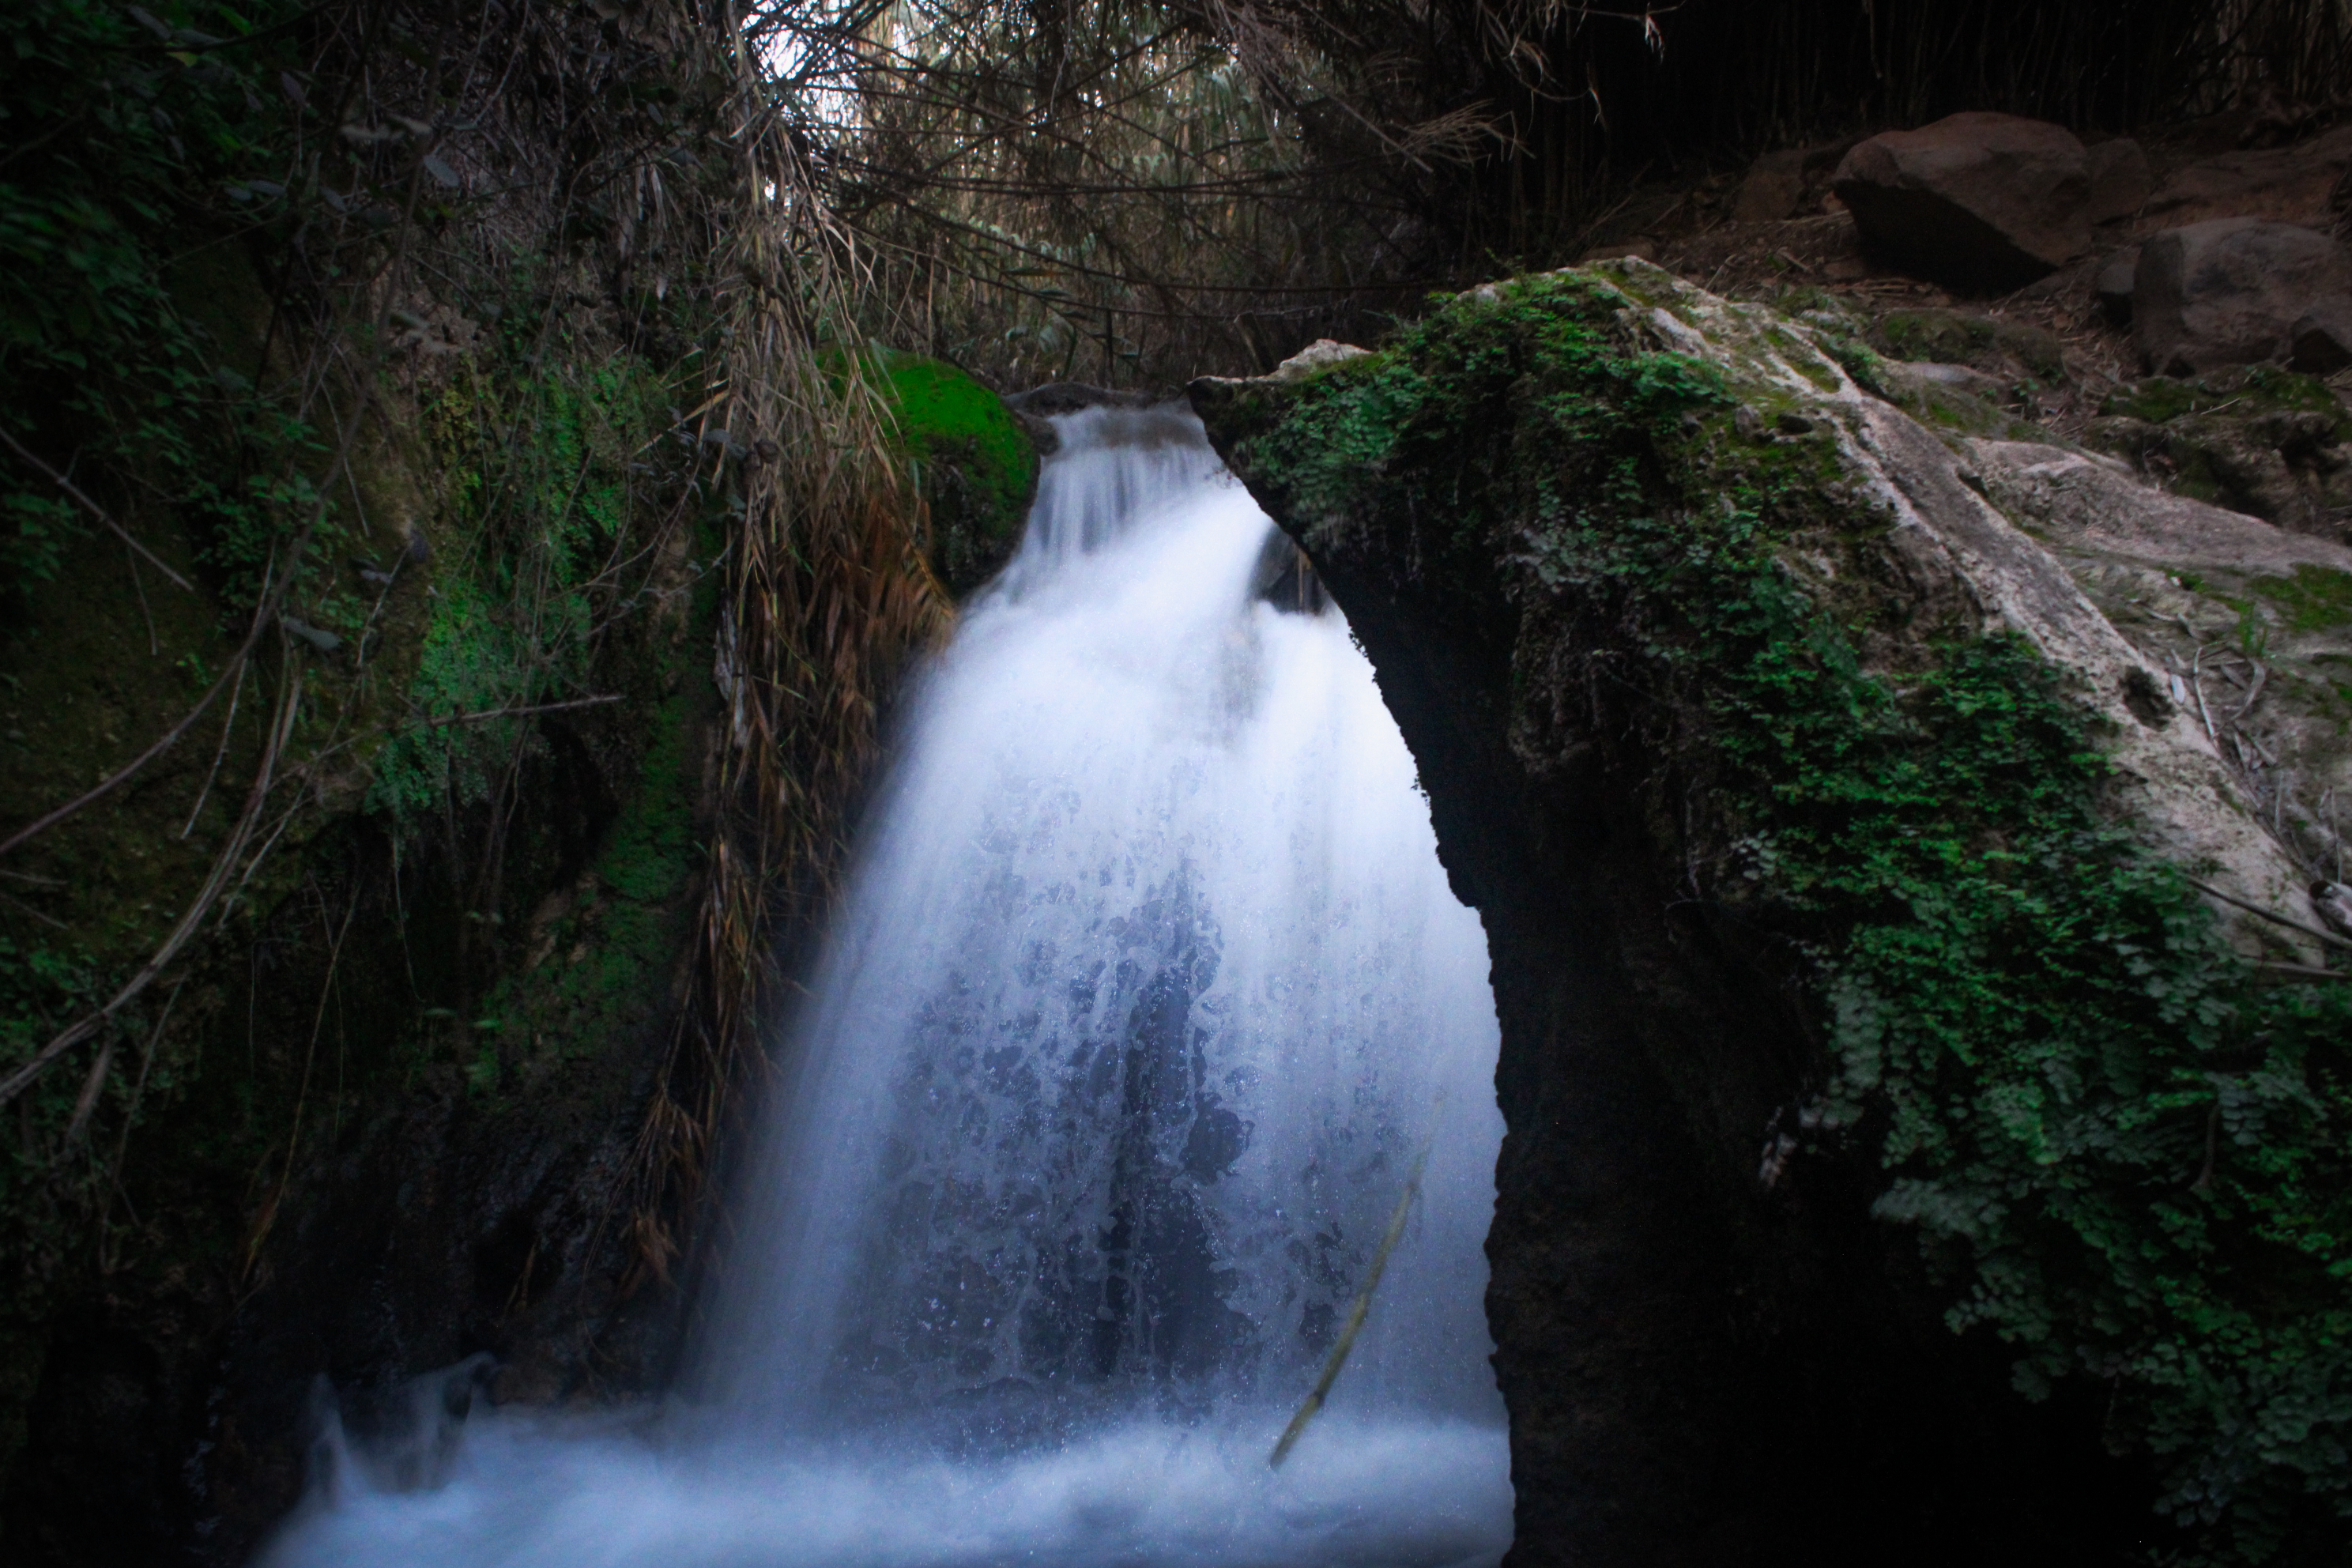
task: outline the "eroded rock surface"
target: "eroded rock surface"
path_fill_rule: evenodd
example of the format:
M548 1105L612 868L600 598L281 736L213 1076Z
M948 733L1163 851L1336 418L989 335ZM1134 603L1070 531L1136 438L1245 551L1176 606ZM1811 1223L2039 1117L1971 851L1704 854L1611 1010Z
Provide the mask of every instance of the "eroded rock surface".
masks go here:
M1724 301L1634 260L1478 289L1371 353L1262 381L1196 383L1193 396L1221 452L1307 553L1365 646L1419 764L1454 886L1486 922L1504 1043L1497 1086L1510 1131L1499 1166L1489 1310L1513 1431L1520 1563L1739 1563L1801 1538L1809 1561L2121 1561L2146 1543L2220 1550L2247 1518L2295 1563L2340 1556L2352 1506L2335 1461L2352 1372L2322 1325L2343 1308L2332 1230L2285 1235L2250 1221L2289 1166L2305 1205L2352 1181L2324 1129L2343 1089L2326 1066L2345 1007L2308 889L2345 763L2324 734L2342 623L2337 547L2154 491L2105 461L2036 443L1938 437L1859 386L1832 353L1871 369L1837 332ZM2259 1131L2231 1106L2276 1087ZM2201 552L2231 564L2166 571L2161 556Z

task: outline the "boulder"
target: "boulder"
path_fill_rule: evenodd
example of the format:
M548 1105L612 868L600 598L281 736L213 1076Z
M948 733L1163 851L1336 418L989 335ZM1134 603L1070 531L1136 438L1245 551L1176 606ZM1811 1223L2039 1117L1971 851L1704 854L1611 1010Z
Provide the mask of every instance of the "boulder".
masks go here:
M1870 246L1917 274L1958 289L1985 291L2012 288L2043 276L2090 247L2091 164L2080 142L2059 126L2008 115L1972 112L1955 115L1917 130L1883 133L1854 146L1837 168L1833 185Z
M2089 146L2085 152L2090 187L2086 216L2094 225L2133 215L2147 201L2154 184L2147 154L2137 142L2120 138Z
M2292 368L2315 374L2331 375L2352 365L2352 296L2332 296L2320 300L2294 322L2289 332L2289 362Z
M2170 175L2143 208L2143 220L2152 226L2170 226L2224 216L2253 216L2303 223L2326 220L2332 193L2352 170L2352 126L2346 126L2292 147L2229 153L2186 165Z
M2318 299L2352 292L2352 252L2328 237L2306 228L2261 218L2214 219L2161 232L2143 246L2135 279L2132 310L2136 342L2150 368L2167 374L2191 374L2219 367L2285 358L2292 329Z

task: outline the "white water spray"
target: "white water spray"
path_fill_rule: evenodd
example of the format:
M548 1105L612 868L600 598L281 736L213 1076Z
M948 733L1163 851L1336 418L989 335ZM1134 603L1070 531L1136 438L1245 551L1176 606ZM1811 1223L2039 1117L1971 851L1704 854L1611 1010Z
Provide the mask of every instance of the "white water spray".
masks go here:
M1496 1037L1482 932L1447 889L1410 758L1338 614L1290 614L1259 597L1277 537L1181 411L1094 409L1064 417L1024 546L922 687L807 1009L783 1055L787 1079L743 1207L732 1271L679 1407L629 1426L477 1415L428 1469L343 1453L269 1555L272 1565L444 1564L562 1568L968 1568L1016 1562L1078 1568L1342 1564L1412 1568L1493 1561L1509 1540L1508 1465L1481 1303L1499 1121L1490 1090ZM1323 1363L1424 1142L1432 1149L1417 1206L1328 1407L1277 1472L1265 1457Z

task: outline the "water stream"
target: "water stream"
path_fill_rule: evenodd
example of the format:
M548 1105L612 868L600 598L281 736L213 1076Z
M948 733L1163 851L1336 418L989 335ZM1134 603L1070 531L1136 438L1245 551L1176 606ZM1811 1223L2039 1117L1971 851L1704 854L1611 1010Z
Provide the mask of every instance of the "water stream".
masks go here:
M732 1263L682 1392L665 1409L584 1418L503 1410L438 1426L432 1450L369 1451L328 1430L311 1496L267 1555L272 1568L409 1564L568 1568L1427 1567L1494 1562L1510 1539L1507 1456L1481 1303L1499 1123L1491 1089L1496 1039L1481 928L1448 891L1410 758L1339 615L1280 608L1265 590L1284 567L1277 536L1181 410L1096 409L1065 416L1023 547L920 687L804 1012L779 1054L784 1079L740 1215ZM1412 1216L1328 1407L1278 1471L1266 1455L1322 1364L1422 1147L1430 1158Z

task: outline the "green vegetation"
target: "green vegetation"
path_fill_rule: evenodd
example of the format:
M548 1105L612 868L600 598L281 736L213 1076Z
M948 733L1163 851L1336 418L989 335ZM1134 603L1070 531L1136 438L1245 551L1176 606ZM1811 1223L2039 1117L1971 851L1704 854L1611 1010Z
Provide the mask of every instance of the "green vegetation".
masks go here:
M634 355L596 359L559 331L541 350L564 370L535 369L520 352L467 363L421 412L432 465L443 474L447 507L432 531L460 558L435 582L406 700L416 722L401 729L374 760L368 805L408 822L431 808L458 809L491 798L496 777L533 729L528 719L470 717L589 700L599 619L619 608L619 574L647 544L631 527L650 500L667 507L684 478L673 459L676 442L654 451L683 388Z
M332 532L336 511L313 486L324 440L300 398L257 388L251 355L233 353L224 334L250 339L268 305L232 258L187 253L191 228L213 225L252 242L290 237L320 193L289 187L273 148L300 119L301 81L270 44L223 48L225 41L267 31L301 10L289 0L243 6L159 3L143 23L124 8L90 0L26 0L0 16L0 140L37 146L64 125L81 134L0 171L0 427L26 447L74 447L79 488L113 508L171 509L191 531L230 605L251 605L272 556L309 522ZM25 463L0 465L0 602L57 576L66 544L88 531L92 519L58 484Z
M695 816L701 781L694 748L709 703L680 694L651 715L651 733L635 787L600 842L599 851L576 893L561 893L520 967L501 979L478 1005L476 1047L465 1071L469 1089L488 1098L517 1087L516 1075L543 1074L562 1062L593 1059L607 1051L610 1042L656 1016L667 997L671 969L687 935L692 911L684 898L704 853Z
M1969 313L1936 310L1905 310L1887 312L1877 323L1877 332L1894 356L1904 361L1968 364L1994 374L2021 368L2030 379L2053 386L2064 380L2061 345L2049 332L2028 325Z
M2282 605L2287 613L2289 629L2299 632L2321 630L2352 622L2352 573L2299 563L2290 578L2257 577L2249 585L2255 593Z
M2181 873L2113 826L2098 721L2024 643L1954 626L1913 626L1807 558L1849 562L1889 524L1845 487L1826 438L1771 434L1788 395L1633 342L1620 293L1599 279L1565 274L1456 298L1380 354L1342 363L1283 396L1276 423L1249 417L1243 465L1307 525L1403 533L1415 519L1449 518L1452 554L1422 566L1436 584L1481 580L1498 553L1517 563L1503 587L1570 643L1610 651L1604 691L1529 694L1540 706L1633 703L1621 723L1671 752L1620 759L1628 775L1695 780L1652 819L1696 824L1673 855L1747 925L1777 931L1805 953L1829 1050L1814 1137L1874 1152L1887 1178L1877 1213L1913 1227L1952 1293L1951 1327L1989 1329L2013 1350L2016 1385L2035 1398L2063 1376L2105 1384L2110 1441L2159 1459L2165 1509L2196 1544L2181 1562L2264 1563L2315 1517L2352 1515L2352 1155L2340 1130L2352 1121L2352 987L2271 984L2228 948ZM1491 625L1494 612L1465 600L1465 625Z
M2101 414L2161 425L2186 416L2228 414L2242 418L2273 413L2321 413L2336 422L2335 439L2352 439L2352 418L2324 380L2269 364L2213 373L2195 379L2151 376L2120 389L2102 401Z
M741 187L721 108L739 89L723 36L688 15L656 45L582 7L454 12L407 5L26 0L0 19L0 838L57 805L79 805L0 865L0 1077L38 1067L1 1105L12 1130L0 1179L0 1471L18 1492L139 1469L142 1423L168 1447L177 1401L206 1384L233 1305L268 1302L272 1253L373 1126L447 1115L469 1085L536 1141L631 1136L695 928L721 560L742 560L745 463L730 460L713 387L761 382L756 356L723 368L723 208ZM100 1300L166 1414L122 1420L118 1458L52 1458L25 1420L39 1379L78 1376L58 1331ZM182 735L108 795L85 795L178 725ZM782 250L762 258L764 278L800 276ZM641 211L610 193L658 191Z
M898 451L910 459L931 513L933 567L944 586L960 597L991 577L1016 548L1040 467L1036 448L995 393L953 364L916 354L892 354L884 361L884 380Z

